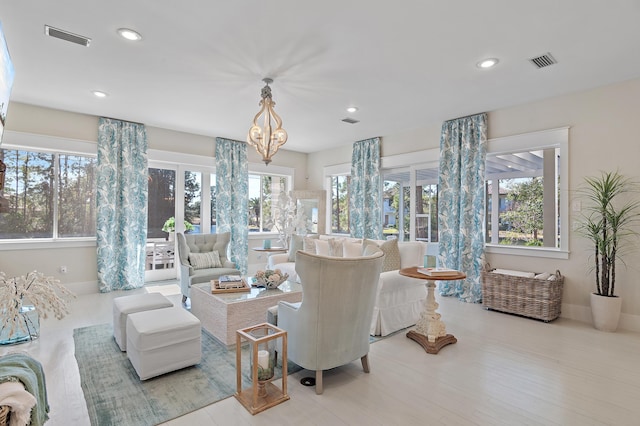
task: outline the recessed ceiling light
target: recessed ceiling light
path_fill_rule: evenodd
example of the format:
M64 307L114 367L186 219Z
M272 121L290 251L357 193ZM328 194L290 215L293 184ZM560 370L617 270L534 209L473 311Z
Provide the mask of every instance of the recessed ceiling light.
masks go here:
M97 91L92 91L93 95L99 98L104 98L108 96L107 92L99 91L95 90Z
M121 35L119 36L121 36L126 39L132 41L138 41L142 39L142 35L137 32L133 30L125 28L121 28L116 31Z
M349 107L345 110L350 113L354 113L358 111L358 108L354 106L350 107Z
M497 58L487 58L477 63L478 68L490 68L496 65L499 61Z

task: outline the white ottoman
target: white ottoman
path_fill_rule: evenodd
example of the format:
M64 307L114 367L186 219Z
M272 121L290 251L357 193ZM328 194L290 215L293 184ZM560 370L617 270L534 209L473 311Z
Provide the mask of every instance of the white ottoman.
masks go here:
M127 355L141 380L145 380L169 372L197 364L201 361L201 321L181 306L168 308L147 311L130 314L127 319Z
M126 351L126 328L127 316L133 313L163 308L172 307L173 305L166 297L159 293L149 293L147 294L142 294L119 297L113 300L113 327L114 337L116 342L122 351Z

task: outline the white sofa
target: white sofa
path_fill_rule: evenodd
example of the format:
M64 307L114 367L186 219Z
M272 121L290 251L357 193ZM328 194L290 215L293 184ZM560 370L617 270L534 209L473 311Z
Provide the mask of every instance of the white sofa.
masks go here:
M426 288L423 280L402 276L395 269L380 273L380 282L376 298L371 325L370 334L384 336L415 324L424 308L426 296ZM398 242L398 247L400 254L400 269L414 266L422 266L426 249L426 243L411 241L409 242ZM279 269L289 274L290 279L297 279L295 268L295 262L289 262L289 253L277 253L269 255L268 269ZM354 238L321 235L318 239L325 240L333 239L338 240L342 238L348 242L356 242L361 241ZM380 244L385 243L387 240L370 240Z

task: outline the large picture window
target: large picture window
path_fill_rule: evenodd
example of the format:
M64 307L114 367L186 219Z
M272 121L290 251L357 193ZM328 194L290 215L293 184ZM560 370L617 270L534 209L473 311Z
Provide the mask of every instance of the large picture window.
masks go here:
M95 178L96 160L95 156L75 155L58 152L45 152L22 149L0 149L0 157L6 165L5 185L3 189L4 195L9 201L9 212L0 215L0 239L36 239L94 237L96 228L95 221Z
M568 193L565 175L568 162L568 129L550 130L489 140L486 164L486 241L489 252L519 254L523 248L539 250L541 254L552 256L565 255L568 251ZM536 251L528 250L525 254L534 255Z

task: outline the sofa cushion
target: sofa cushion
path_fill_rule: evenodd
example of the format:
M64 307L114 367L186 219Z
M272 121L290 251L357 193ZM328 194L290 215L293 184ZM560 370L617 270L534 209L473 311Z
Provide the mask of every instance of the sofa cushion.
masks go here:
M384 241L382 244L378 245L374 241L365 239L363 243L365 245L375 245L379 247L385 254L385 258L383 264L382 272L390 271L395 270L399 270L401 266L401 262L400 253L398 246L398 241L395 237L394 239Z
M189 262L194 269L219 268L223 266L220 259L218 251L210 251L212 252L198 253L189 253Z

